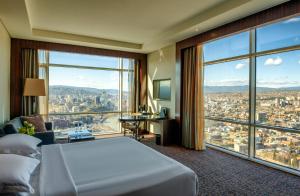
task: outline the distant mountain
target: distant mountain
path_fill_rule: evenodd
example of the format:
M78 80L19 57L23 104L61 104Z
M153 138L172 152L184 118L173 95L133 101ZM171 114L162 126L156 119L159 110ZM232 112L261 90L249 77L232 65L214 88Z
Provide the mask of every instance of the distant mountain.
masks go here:
M51 85L53 86L49 86L49 94L54 95L71 95L69 94L76 95L83 94L94 95L98 95L104 93L102 92L106 92L108 94L114 95L118 94L119 90L115 89L102 89L83 87L66 86L60 85Z
M244 92L248 92L249 90L249 86L247 85L243 85L245 86L204 86L204 91L207 93L231 93ZM257 92L271 92L288 91L300 91L300 86L296 86L298 87L293 87L277 88L261 87L257 87Z

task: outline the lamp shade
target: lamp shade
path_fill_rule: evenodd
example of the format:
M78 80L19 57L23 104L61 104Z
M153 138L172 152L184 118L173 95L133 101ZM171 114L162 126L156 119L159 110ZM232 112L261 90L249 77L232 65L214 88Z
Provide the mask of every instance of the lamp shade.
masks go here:
M26 78L24 87L23 96L46 96L45 87L45 81L42 79L40 79Z

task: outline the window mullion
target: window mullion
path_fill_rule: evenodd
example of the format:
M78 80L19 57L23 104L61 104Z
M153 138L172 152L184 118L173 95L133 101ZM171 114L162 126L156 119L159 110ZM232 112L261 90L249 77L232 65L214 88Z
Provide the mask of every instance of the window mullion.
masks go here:
M250 68L249 77L249 120L250 124L249 125L248 144L248 150L250 158L255 156L255 126L253 126L255 123L255 116L256 110L255 112L256 106L255 107L256 101L256 57L251 54L255 54L256 50L256 31L257 30L254 29L250 30L250 47L249 70Z
M123 71L119 71L119 110L122 114L122 106L123 90ZM123 65L122 58L119 58L119 68L123 69Z

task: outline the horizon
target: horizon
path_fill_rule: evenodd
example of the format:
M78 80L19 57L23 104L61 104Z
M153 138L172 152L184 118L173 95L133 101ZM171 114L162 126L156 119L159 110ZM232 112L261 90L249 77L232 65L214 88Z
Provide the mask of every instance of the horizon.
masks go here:
M49 85L49 89L52 87L59 87L74 88L78 88L89 89L100 90L104 90L108 91L110 90L119 91L119 89L108 89L104 88L106 89L102 89L91 87L84 87L76 86L62 85ZM123 93L127 93L129 92L128 90L124 90L123 88Z
M231 88L238 87L249 87L249 85L242 85L228 86L222 85L224 86L219 85L221 86L212 86L204 85L204 87L233 87ZM279 89L294 88L300 88L300 84L299 86L284 87L255 87L258 88L266 88L275 89Z
M104 88L106 89L102 89L91 87L84 87L78 86L64 85L49 85L49 87L55 87L53 86L60 87L68 87L83 88L95 89L100 90L120 90L118 89L108 89Z
M49 56L49 64L54 64L71 65L82 66L83 69L79 68L65 67L59 67L49 66L49 86L54 85L60 85L95 88L98 89L119 89L120 71L100 70L84 69L84 66L95 67L95 68L99 67L108 68L119 69L119 57L110 57L94 55L90 55L73 53L64 52L50 51ZM130 72L124 71L123 78L123 89L128 89L129 78ZM123 69L126 70L131 67L130 59L123 58Z

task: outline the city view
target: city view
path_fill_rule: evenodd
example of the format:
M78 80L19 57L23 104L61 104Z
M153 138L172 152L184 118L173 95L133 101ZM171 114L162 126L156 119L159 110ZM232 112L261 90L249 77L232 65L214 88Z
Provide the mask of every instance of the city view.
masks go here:
M290 128L299 129L300 117L300 91L279 89L269 89L269 91L258 88L257 91L258 91L256 99L256 122L259 123L275 126L290 127ZM300 133L284 132L271 129L260 128L256 128L255 132L256 152L255 150L256 157L269 161L295 168L296 169L300 169ZM205 100L205 106L206 116L219 118L240 119L247 122L249 103L248 91L237 93L228 92L218 93L212 93L210 90L210 93L206 93ZM206 120L205 122L206 130L205 128L206 142L229 149L244 154L248 154L248 126L239 124L218 121ZM207 87L211 90L214 87ZM233 87L231 91L234 91L235 87ZM227 86L223 89L229 89Z
M48 110L47 120L53 122L53 127L56 133L57 138L64 138L68 137L68 132L82 129L89 130L95 136L104 134L121 133L119 118L121 114L130 111L131 106L130 97L132 91L133 69L133 60L129 59L114 57L110 57L61 52L50 51L49 56L50 65L49 68L49 87Z
M63 86L49 86L49 119L53 124L54 129L60 132L59 135L63 136L68 131L77 127L90 130L95 135L121 132L120 129L118 119L120 115L118 112L119 110L119 90L115 89L101 89L81 87ZM127 106L128 92L123 92L122 106L124 110Z

